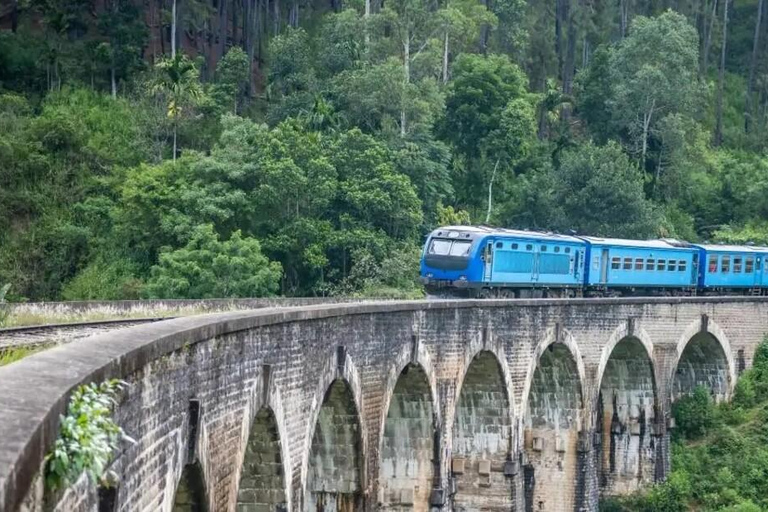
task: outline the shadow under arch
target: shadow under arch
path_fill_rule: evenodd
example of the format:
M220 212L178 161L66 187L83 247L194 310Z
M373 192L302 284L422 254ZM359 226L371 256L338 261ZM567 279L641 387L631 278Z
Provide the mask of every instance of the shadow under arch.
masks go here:
M261 407L252 420L242 461L237 493L236 512L249 512L260 509L267 510L288 510L288 497L286 489L286 471L277 420L273 411L270 407L265 405Z
M595 454L599 488L601 493L607 495L620 495L630 493L655 480L657 471L658 436L656 430L660 406L652 344L644 331L630 333L623 329L615 332L608 344L604 347L598 372L596 403L594 409L596 437L601 441L596 444Z
M690 393L698 386L703 386L709 389L716 401L724 401L730 398L736 382L736 370L729 340L724 331L712 319L707 319L705 325L702 320L698 320L689 325L678 341L675 354L675 359L669 371L667 390L670 402L674 403L680 396Z
M327 512L360 510L363 505L363 491L367 488L365 466L367 432L360 412L364 410L361 395L361 383L359 374L348 353L340 345L327 360L322 372L320 381L312 402L305 447L305 455L302 466L303 508L308 511L321 509Z
M509 510L514 507L515 499L513 482L505 472L506 463L511 460L515 451L513 438L514 428L512 395L505 366L493 350L479 350L473 354L457 387L457 397L451 432L452 459L451 468L456 484L453 507L458 511L486 510L491 511Z
M436 404L429 377L421 364L410 362L401 370L387 403L386 414L380 436L379 453L379 504L381 510L400 510L404 507L409 510L420 511L429 511L431 493L436 475L439 475L439 455L437 451L440 431L437 425Z
M534 351L525 385L523 397L525 409L523 446L526 458L524 469L524 490L527 510L548 511L575 510L580 508L575 490L584 485L585 466L587 462L578 448L580 433L584 425L584 411L586 391L585 371L579 350L571 334L565 331L558 336L557 329L550 329L543 340ZM556 488L560 492L551 492Z
M176 490L172 510L174 512L209 512L204 473L198 460L193 463L186 464L183 469Z

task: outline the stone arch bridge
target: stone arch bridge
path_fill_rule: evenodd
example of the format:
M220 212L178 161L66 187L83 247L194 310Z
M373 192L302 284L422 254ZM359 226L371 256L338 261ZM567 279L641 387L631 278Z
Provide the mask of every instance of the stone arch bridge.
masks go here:
M629 298L625 299L399 302L328 305L227 313L177 319L108 333L46 351L0 370L0 510L121 511L351 511L504 510L537 511L596 510L600 495L625 493L664 478L669 470L669 434L675 423L670 413L673 399L702 384L719 399L728 399L738 374L750 365L755 348L768 331L768 302L760 298ZM118 401L114 418L137 443L122 445L111 466L120 483L105 489L83 477L65 491L48 492L42 477L45 455L54 442L69 394L78 384L118 377L131 384Z

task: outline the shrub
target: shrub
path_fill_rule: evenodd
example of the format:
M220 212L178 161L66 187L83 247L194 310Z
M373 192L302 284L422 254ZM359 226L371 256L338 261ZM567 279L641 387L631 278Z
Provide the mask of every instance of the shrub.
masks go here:
M675 436L687 439L696 439L704 436L711 427L715 424L716 416L715 404L711 397L708 389L703 386L699 386L690 394L682 397L677 400L673 406L673 413L677 427L675 431Z

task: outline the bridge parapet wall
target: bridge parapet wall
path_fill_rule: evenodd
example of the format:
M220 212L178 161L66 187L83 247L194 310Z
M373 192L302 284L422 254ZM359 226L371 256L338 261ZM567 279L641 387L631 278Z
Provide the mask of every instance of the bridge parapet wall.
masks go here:
M199 466L210 511L249 510L241 502L258 493L259 502L299 512L319 498L334 503L348 499L352 507L423 510L432 505L455 511L487 499L506 507L560 510L563 503L576 510L596 510L599 492L623 492L634 470L642 482L664 477L668 469L668 420L679 360L694 368L697 359L685 354L690 340L705 333L723 347L722 361L705 369L717 368L729 394L740 366L749 366L755 348L768 330L768 302L760 298L633 299L397 302L313 306L189 317L112 332L46 351L0 371L0 510L40 510L44 493L40 475L44 455L55 439L69 394L78 384L117 377L131 384L116 409L115 418L137 444L119 451L112 468L120 477L116 510L171 510L184 469ZM52 497L59 511L96 510L97 487L83 478L67 491ZM617 394L617 438L625 448L610 453L610 435L605 436L605 400L600 391ZM333 489L315 489L317 469L339 463L345 497L336 496ZM581 404L566 422L555 394L567 382L577 383ZM428 420L429 424L399 446L400 436L386 437L388 411L395 401L398 414L389 418L389 428ZM251 478L259 446L270 448L270 479L254 484ZM397 384L406 365L419 368L417 399ZM566 501L549 503L543 496L563 493L563 488L541 489L548 482L558 482L558 470L567 476ZM623 373L641 363L645 352L650 370L641 377L625 379ZM330 439L351 445L336 458L320 442ZM505 399L510 401L498 426L486 424ZM326 427L340 425L335 435L315 435L319 417ZM558 420L555 433L527 434L548 425L546 418ZM489 380L469 371L477 360ZM344 418L321 413L325 402ZM271 425L253 435L259 423L267 417ZM533 422L530 410L535 397L534 413L546 420ZM426 461L427 449L433 449L431 469ZM654 400L652 418L643 406ZM415 460L397 461L411 450ZM631 347L621 342L629 337L637 342ZM240 492L244 478L250 492Z

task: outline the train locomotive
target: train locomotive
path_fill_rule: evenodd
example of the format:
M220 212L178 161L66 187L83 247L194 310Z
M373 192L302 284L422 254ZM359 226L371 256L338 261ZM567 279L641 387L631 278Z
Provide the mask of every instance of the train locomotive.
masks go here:
M768 247L697 244L671 239L647 240L643 241L558 234L554 233L475 226L446 226L435 229L427 238L422 255L420 269L421 280L431 297L507 298L625 296L760 295L768 295Z

